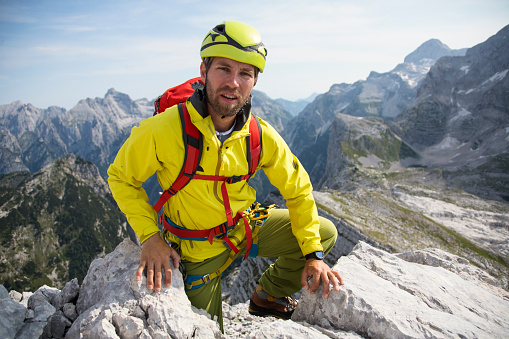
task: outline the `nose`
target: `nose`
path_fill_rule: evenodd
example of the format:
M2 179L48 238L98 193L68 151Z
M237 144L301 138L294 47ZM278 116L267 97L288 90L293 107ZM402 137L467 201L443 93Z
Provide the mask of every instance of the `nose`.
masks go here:
M239 72L232 72L228 75L227 80L227 85L232 88L238 88L239 86L240 76Z

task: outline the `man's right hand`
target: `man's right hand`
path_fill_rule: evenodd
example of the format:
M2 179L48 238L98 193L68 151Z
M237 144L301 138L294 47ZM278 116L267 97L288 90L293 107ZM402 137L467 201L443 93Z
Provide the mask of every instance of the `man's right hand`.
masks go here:
M172 257L175 269L179 268L180 257L176 251L172 248L160 237L158 232L143 242L140 260L140 264L134 278L138 281L142 280L143 269L147 268L147 289L151 290L154 288L155 292L159 292L161 288L162 273L160 269L164 269L165 275L165 286L168 287L171 285L172 271L170 260Z

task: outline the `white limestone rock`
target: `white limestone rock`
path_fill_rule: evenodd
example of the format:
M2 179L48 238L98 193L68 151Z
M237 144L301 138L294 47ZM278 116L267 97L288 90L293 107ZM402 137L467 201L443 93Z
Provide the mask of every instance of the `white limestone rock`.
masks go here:
M140 247L126 238L115 250L103 259L96 259L91 265L81 287L76 307L79 314L65 338L83 338L90 337L113 338L123 337L184 338L190 337L201 338L221 338L221 333L217 324L208 317L194 311L185 293L181 274L177 269L173 270L172 283L169 288L162 288L161 292L157 293L147 290L145 277L138 283L134 278L134 274L139 265Z
M481 286L466 280L446 269L408 262L394 255L360 242L349 255L340 259L333 268L341 273L345 281L339 292L332 292L327 300L321 299L322 287L313 295L305 291L292 318L295 321L305 321L326 328L356 332L366 337L381 338L412 338L433 337L450 338L454 337L473 338L481 337L504 338L509 332L509 302L501 297L491 293Z
M358 334L332 329L327 329L301 322L287 321L271 317L259 317L248 314L248 303L241 303L231 306L227 303L223 303L223 313L225 338L250 338L254 339L265 338L334 338L341 338L348 339L361 338Z

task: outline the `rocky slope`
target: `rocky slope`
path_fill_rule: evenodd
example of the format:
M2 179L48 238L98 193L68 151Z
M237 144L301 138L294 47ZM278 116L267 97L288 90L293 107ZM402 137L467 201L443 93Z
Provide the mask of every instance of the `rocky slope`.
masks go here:
M253 90L252 97L252 112L256 115L270 123L279 133L283 132L291 120L292 116L289 111L285 109L282 105L268 97L265 93L259 91Z
M418 338L426 337L461 338L475 338L479 337L504 338L509 328L509 299L507 294L479 278L490 278L485 272L473 267L464 259L437 250L413 251L394 256L360 241L349 255L340 259L334 267L344 277L346 284L337 292L332 292L327 300L322 298L321 288L313 295L304 291L291 321L285 321L273 318L260 318L247 314L247 304L243 302L233 306L223 303L224 335L220 332L217 324L202 311L191 306L183 290L182 276L178 270L173 273L172 285L158 293L146 290L144 280L136 282L133 277L138 264L140 248L126 239L113 252L91 264L87 275L79 290L76 281L71 281L61 290L43 286L32 295L9 292L0 285L0 335L4 338L62 337L73 338L285 338Z
M338 114L332 125L325 172L318 186L321 190L314 195L319 207L347 223L356 230L391 251L399 252L430 247L437 248L468 258L472 263L489 271L501 281L503 288L509 288L509 251L507 245L509 241L509 205L504 202L483 198L449 186L442 169L407 166L421 156L410 145L397 136L385 122L379 118L357 117Z
M81 281L85 276L88 265L92 260L113 250L120 241L127 236L125 218L116 208L106 182L100 175L96 166L71 154L52 163L33 175L27 172L14 172L0 177L0 279L5 288L23 290L33 290L44 284L61 288L66 281L76 277Z
M509 184L509 103L509 60L507 56L509 52L509 25L485 42L469 49L464 57L443 57L432 68L420 87L416 101L397 118L394 129L399 136L419 152L420 156L413 164L433 168L441 168L449 184L490 198L508 200Z
M328 144L331 125L337 113L355 116L375 116L392 119L398 115L412 103L415 98L418 87L433 64L442 56L464 54L465 50L452 50L437 40L430 40L421 45L418 49L405 58L405 62L399 65L391 71L386 73L371 72L367 79L353 84L334 84L328 92L320 95L301 112L298 117L292 120L284 134L285 139L308 171L314 184L321 179L327 160L326 148L322 145Z

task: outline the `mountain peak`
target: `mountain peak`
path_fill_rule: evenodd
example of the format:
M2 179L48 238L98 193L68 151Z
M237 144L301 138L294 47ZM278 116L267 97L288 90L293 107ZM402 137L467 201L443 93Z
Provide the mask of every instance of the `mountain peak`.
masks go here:
M418 64L421 60L426 59L431 59L435 61L444 56L461 56L465 55L466 49L454 50L450 48L437 39L430 39L417 48L414 52L410 53L404 60L405 63L413 63Z
M113 96L117 94L119 92L117 91L113 88L110 88L107 92L105 96L105 97L109 96Z

